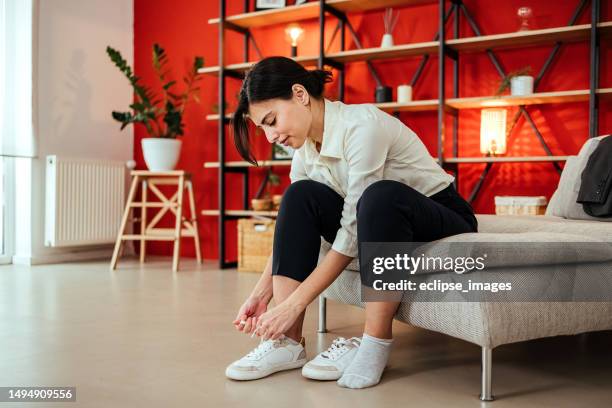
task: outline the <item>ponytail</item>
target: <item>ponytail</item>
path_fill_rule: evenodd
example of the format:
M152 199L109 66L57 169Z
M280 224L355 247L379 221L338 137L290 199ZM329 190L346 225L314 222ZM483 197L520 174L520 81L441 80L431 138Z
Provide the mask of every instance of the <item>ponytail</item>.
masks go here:
M245 160L254 165L258 165L250 147L250 141L248 133L248 125L247 121L248 107L248 100L244 87L240 92L238 105L234 113L232 120L234 143L239 153Z

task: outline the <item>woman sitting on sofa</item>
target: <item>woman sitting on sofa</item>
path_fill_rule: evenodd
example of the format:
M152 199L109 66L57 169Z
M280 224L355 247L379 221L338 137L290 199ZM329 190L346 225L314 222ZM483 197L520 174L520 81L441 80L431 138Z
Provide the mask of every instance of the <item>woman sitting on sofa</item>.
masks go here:
M257 164L249 144L248 119L263 130L268 141L296 148L290 171L291 184L284 194L276 222L273 250L264 272L238 313L233 323L239 331L261 337L260 344L252 351L227 367L226 376L238 380L250 380L264 377L278 371L303 367L302 372L305 377L322 380L337 380L338 385L349 388L364 388L378 384L387 362L392 341L392 320L400 302L367 302L363 338L336 339L328 349L306 364L305 342L302 336L302 325L306 307L333 282L357 254L362 242L428 242L448 236L477 230L477 222L471 207L454 189L453 180L432 158L418 136L400 121L370 104L350 105L323 98L324 85L331 80L331 73L323 70L307 70L293 60L282 57L269 57L257 63L245 76L233 122L234 138L237 149L245 160ZM321 237L332 244L332 248L318 266ZM275 307L267 311L268 302L274 297Z

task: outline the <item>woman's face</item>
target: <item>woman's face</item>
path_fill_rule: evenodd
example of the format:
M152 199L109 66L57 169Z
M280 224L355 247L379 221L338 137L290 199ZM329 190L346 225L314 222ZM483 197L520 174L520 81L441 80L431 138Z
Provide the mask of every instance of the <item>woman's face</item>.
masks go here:
M309 104L309 96L305 88L300 85L293 85L293 97L288 100L278 99L278 98L249 104L249 116L256 126L264 130L267 140L271 143L276 143L298 149L305 143L312 124L312 115Z

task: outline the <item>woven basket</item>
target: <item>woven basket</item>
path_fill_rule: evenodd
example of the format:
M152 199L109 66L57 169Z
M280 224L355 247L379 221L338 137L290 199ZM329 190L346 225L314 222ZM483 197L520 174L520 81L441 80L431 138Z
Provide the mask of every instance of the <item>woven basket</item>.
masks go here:
M238 271L245 272L257 272L261 273L265 268L268 259L272 252L273 240L275 224L275 220L243 219L239 219L238 224Z
M495 201L496 215L544 215L546 210L547 201L544 196L529 197L515 196L496 196Z

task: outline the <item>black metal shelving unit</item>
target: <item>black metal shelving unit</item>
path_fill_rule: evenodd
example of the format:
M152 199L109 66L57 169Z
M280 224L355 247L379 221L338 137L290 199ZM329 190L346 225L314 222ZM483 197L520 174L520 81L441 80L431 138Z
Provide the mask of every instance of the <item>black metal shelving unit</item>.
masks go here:
M452 106L450 101L459 100L459 88L460 48L447 38L446 26L452 16L452 39L459 39L461 16L465 19L476 37L483 37L480 29L462 0L437 0L439 29L433 41L438 43L437 53L424 53L410 83L414 88L432 55L438 55L438 83L439 87L437 105L437 160L442 167L456 175L455 181L458 185L460 163L474 163L458 159L458 137L459 109ZM252 45L261 59L261 54L249 28L230 21L226 13L226 0L219 0L220 18L213 23L218 24L219 66L214 72L218 74L219 86L218 104L219 108L218 123L218 185L219 263L221 268L236 267L236 261L226 261L226 221L248 216L245 212L227 214L225 207L226 182L225 177L228 173L242 174L243 188L243 208L249 209L249 166L228 166L225 159L226 147L225 141L226 125L229 121L225 108L226 78L241 80L249 64L238 64L234 70L225 65L225 30L231 30L243 35L243 53L245 63L249 58L249 46ZM334 42L336 34L340 33L340 51L345 50L345 38L347 29L358 49L362 48L354 29L347 18L346 5L350 1L328 4L323 0L307 6L309 11L318 6L318 15L308 15L319 20L319 54L316 58L316 67L321 68L328 66L338 70L338 100L345 100L345 63L342 58L335 58L325 54L325 22L329 15L339 21L330 43ZM588 93L589 109L589 137L597 136L600 30L598 26L600 18L600 0L591 0L590 49L590 84ZM513 119L508 134L512 131L520 116L524 116L550 160L536 160L551 163L560 174L562 169L558 162L564 159L554 156L527 110L527 105L518 105L519 110ZM452 158L445 158L444 146L446 113L452 115ZM471 202L476 198L489 171L497 161L482 160L486 165L467 200ZM534 84L536 88L558 53L563 41L556 41ZM484 50L502 79L507 74L491 47ZM452 99L447 98L445 79L447 66L446 57L452 60ZM574 26L587 5L588 0L580 0L567 26ZM389 6L407 6L429 2L426 0L389 1ZM382 82L371 61L364 58L370 72L379 86ZM244 13L250 13L248 0L244 0ZM399 110L391 111L398 116ZM612 27L606 26L607 30L612 31ZM333 7L338 3L343 7Z

